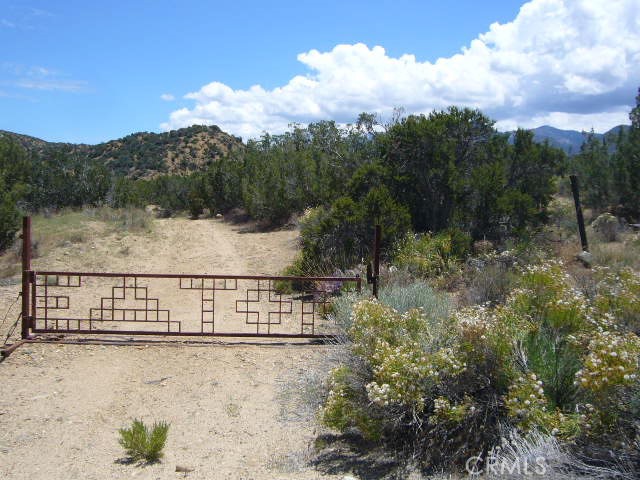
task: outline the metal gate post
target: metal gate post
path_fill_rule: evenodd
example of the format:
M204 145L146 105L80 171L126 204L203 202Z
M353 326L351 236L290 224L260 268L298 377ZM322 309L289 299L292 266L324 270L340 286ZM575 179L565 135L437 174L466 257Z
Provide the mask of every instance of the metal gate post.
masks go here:
M578 179L576 175L572 174L570 177L572 192L574 199L575 207L581 242L581 246L583 251L588 252L589 250L586 233L584 221L583 214L580 201Z
M23 339L29 338L29 332L31 325L30 298L31 267L31 217L23 217L22 236L22 293L21 335Z
M379 277L380 261L380 251L381 229L381 225L376 225L375 228L374 249L373 270L373 297L378 298Z

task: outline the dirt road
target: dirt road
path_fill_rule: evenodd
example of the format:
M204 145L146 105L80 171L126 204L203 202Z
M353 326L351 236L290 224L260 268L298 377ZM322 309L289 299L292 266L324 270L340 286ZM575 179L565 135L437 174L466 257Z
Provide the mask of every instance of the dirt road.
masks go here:
M24 345L0 365L0 478L25 479L183 478L204 479L301 479L326 478L306 465L316 427L313 410L302 397L318 398L310 378L321 378L331 365L332 347L290 343L266 344L233 341L199 346L146 346ZM138 235L109 232L96 223L94 231L83 242L62 245L34 261L34 268L175 273L276 274L292 259L296 249L296 232L240 233L240 229L217 220L155 219L152 235ZM118 444L117 429L128 425L135 417L146 421L165 420L171 425L163 462L142 467L123 463L123 450ZM4 312L19 290L19 285L0 286L0 312ZM177 464L194 470L188 473L175 473Z

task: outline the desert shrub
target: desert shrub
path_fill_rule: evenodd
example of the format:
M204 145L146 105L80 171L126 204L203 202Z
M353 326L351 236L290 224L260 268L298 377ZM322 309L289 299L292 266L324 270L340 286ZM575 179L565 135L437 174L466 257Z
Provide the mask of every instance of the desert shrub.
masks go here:
M15 204L15 199L10 194L0 194L0 253L12 245L15 239L15 235L19 228L20 224L20 213ZM0 179L0 187L2 186L1 177Z
M152 221L152 215L143 209L131 207L123 208L97 207L99 208L85 208L83 211L84 216L97 219L111 224L115 229L123 231L146 231L150 230Z
M329 209L317 208L310 212L301 223L302 254L306 262L314 264L321 268L325 267L343 269L348 268L370 255L376 222L382 226L382 251L385 256L394 243L409 230L410 219L406 208L396 203L386 188L380 187L370 191L363 199L357 202L347 196L336 200Z
M437 318L445 318L450 314L451 303L449 297L444 293L437 291L423 281L414 281L406 285L389 284L380 289L379 296L380 302L391 307L400 313L404 313L411 309L418 308L428 312L430 316Z
M346 366L340 366L332 370L329 375L328 384L329 393L320 413L320 419L328 427L343 431L350 427L357 427L369 439L379 439L381 434L381 423L363 405L359 398L362 390L358 376L354 375L352 370Z
M297 276L295 277L318 275L321 273L316 266L301 254L300 253L294 258L293 262L289 265L281 272L282 276ZM275 290L282 294L289 294L295 291L300 291L309 290L312 286L312 282L298 281L279 280L275 282Z
M550 201L548 208L549 214L549 219L548 224L554 226L561 237L569 238L577 234L578 228L575 209L573 201L571 198L563 197L556 197Z
M460 260L470 252L471 239L456 229L434 235L430 234L408 234L398 245L394 257L394 264L401 268L406 268L412 273L423 278L436 277L451 273L455 270L460 268Z
M590 251L593 256L593 264L599 266L605 266L613 269L630 268L640 271L640 237L636 234L621 234L621 242L603 242L598 236L590 241Z
M606 268L600 268L595 271L598 282L596 286L596 295L594 299L594 304L599 314L615 320L616 324L636 334L640 334L640 273L627 267L617 271Z
M495 306L484 304L463 308L448 317L438 318L421 309L406 309L408 302L400 302L404 314L382 302L363 299L354 306L349 330L354 358L365 367L350 370L349 408L331 410L333 429L343 425L360 428L356 419L343 418L341 425L339 413L358 412L358 418L374 418L380 438L388 442L408 442L425 463L433 465L462 461L474 453L486 451L499 442L501 425L512 426L524 435L535 432L556 437L562 441L580 439L579 444L625 444L628 451L638 431L637 423L629 420L631 414L640 412L640 392L638 388L638 361L640 343L635 333L620 331L618 322L635 314L637 277L603 276L595 297L589 297L576 288L561 262L547 261L521 267L514 288L502 303ZM613 442L616 437L627 440Z
M518 257L511 251L506 250L500 253L489 252L467 259L464 268L465 287L461 296L462 303L468 305L489 303L495 305L504 302L516 283L518 277L517 272Z
M196 190L192 189L188 195L188 205L187 203L189 214L192 219L197 219L204 211L205 206L205 202Z
M618 231L620 227L618 219L609 213L605 213L598 216L591 224L594 231L598 233L603 240L610 242L616 241L618 237Z
M147 427L142 421L135 419L130 428L123 428L119 429L120 436L119 441L120 445L124 448L127 455L133 460L144 460L148 462L157 462L163 455L162 451L165 445L169 428L169 424L165 422L155 422L151 428Z
M333 299L332 306L331 318L340 328L342 332L346 333L351 327L353 319L353 305L369 296L365 293L361 292L347 292Z

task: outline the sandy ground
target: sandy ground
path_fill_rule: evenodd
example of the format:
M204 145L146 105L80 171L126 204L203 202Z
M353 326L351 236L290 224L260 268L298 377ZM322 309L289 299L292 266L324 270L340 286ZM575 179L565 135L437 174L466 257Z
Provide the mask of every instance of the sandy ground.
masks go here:
M307 464L317 428L313 410L300 397L309 378L323 376L337 347L291 342L226 341L203 345L172 345L130 346L25 344L0 365L0 478L23 479L183 478L206 479L291 479L338 478L319 474ZM110 233L99 226L84 242L60 246L34 262L35 269L178 273L276 274L294 257L297 232L241 233L241 229L218 220L156 219L152 235ZM127 425L136 417L148 422L164 420L171 424L164 460L154 465L139 466L123 463L124 453L118 442L117 429ZM0 286L0 313L4 313L19 291L19 285ZM176 474L176 465L189 467L193 472ZM0 331L4 340L7 323Z

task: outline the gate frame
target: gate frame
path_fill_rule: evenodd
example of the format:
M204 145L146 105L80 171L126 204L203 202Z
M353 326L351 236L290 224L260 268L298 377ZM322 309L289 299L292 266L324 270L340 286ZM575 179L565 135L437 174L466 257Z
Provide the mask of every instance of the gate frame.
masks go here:
M86 334L121 335L185 336L198 337L217 337L288 338L332 338L336 335L326 334L299 334L271 333L262 334L258 333L233 333L221 332L217 333L179 332L117 331L68 330L36 329L36 274L51 275L78 275L82 276L160 278L197 278L210 279L233 278L240 280L299 281L325 281L329 282L348 281L355 283L358 293L362 288L362 280L359 274L354 277L315 277L293 276L218 275L160 274L113 273L81 272L54 272L50 271L36 272L32 269L31 263L32 257L32 225L30 216L24 216L22 224L22 291L21 336L24 341L32 338L30 333ZM373 296L377 298L379 278L381 227L376 224L374 237L373 274L367 273L367 283L373 285ZM372 269L369 263L368 270Z

